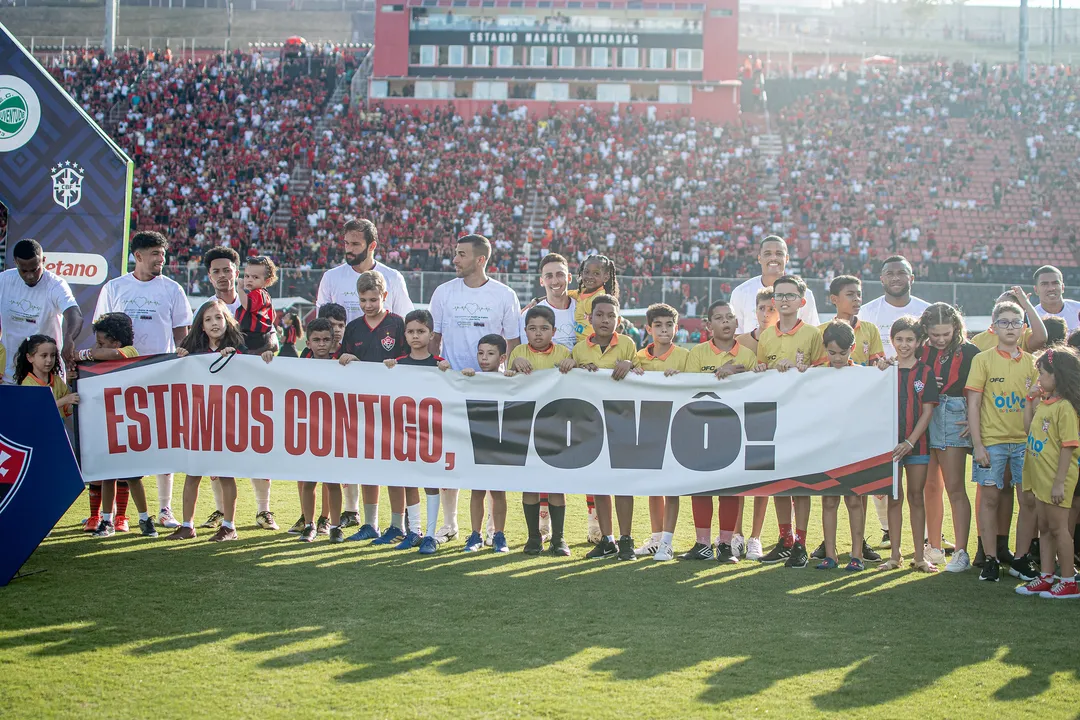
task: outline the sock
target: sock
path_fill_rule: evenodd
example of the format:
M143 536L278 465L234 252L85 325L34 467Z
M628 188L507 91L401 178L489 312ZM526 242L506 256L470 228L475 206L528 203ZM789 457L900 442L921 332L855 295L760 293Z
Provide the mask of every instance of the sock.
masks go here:
M401 528L406 532L412 532L419 533L422 528L420 510L421 506L418 502L417 504L406 507L406 515L407 527Z
M651 537L652 541L657 542L659 542L662 534L662 532L652 532Z
M671 545L673 541L673 532L667 532L665 531L661 533L660 543Z
M140 521L145 521L149 519L149 514L146 512L138 512L139 518Z
M215 512L223 513L224 506L223 503L223 494L220 483L216 478L212 478L210 483L214 499Z
M90 517L100 517L101 499L101 484L92 484L88 486L88 494L90 510Z
M399 529L403 529L404 521L404 513L395 513L391 512L391 526Z
M540 504L527 504L523 502L523 510L528 531L529 539L541 537L539 527Z
M549 505L549 515L551 522L552 538L562 537L564 533L565 511L565 506L559 506Z
M711 526L713 518L713 498L710 496L692 496L691 501L692 513L696 535L696 541L703 544L710 544L711 532Z
M444 524L456 531L458 528L458 511L457 513L459 489L441 489L440 494L443 507Z
M234 529L234 523L230 521L224 520L223 519L222 526L228 529Z
M343 511L359 514L360 492L360 486L356 484L345 484L342 486L343 500Z
M379 503L373 504L364 504L363 508L365 525L371 525L373 528L378 529L378 519Z
M253 478L250 480L257 502L257 512L261 513L270 511L270 480L266 479L257 479Z
M193 522L183 522L182 527L191 529L195 529L194 528Z
M162 509L167 509L171 508L171 502L173 487L173 473L161 474L156 476L157 491L158 497L158 506Z
M587 495L586 498L587 503L587 507L590 513L593 513L595 509L595 503L593 495Z
M615 536L613 535L608 535L607 534L606 539L608 542L615 543Z
M726 544L730 546L731 544L732 537L734 533L732 530L727 530L721 529L719 532L718 539L720 543Z
M797 528L795 531L794 541L800 544L805 546L806 540L806 530Z
M112 522L113 520L113 513L102 513L101 517L104 521L108 522Z
M792 534L792 524L780 524L779 527L780 535L784 543L785 547L790 547L794 542Z
M427 501L426 505L427 509L426 520L427 520L426 535L432 536L436 533L438 526L438 515L441 496L441 492L439 493L426 495Z
M115 506L116 508L115 514L119 516L126 516L129 502L129 489L126 482L116 482Z

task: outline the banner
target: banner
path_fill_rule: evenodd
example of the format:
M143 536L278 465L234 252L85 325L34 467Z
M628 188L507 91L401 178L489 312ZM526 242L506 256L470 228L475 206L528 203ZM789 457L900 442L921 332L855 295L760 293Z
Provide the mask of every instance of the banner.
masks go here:
M79 366L81 465L87 481L169 472L210 475L441 488L466 488L633 495L744 494L748 495L882 493L892 485L891 451L897 443L896 371L857 367L740 375L717 381L712 375L647 373L615 382L607 372L549 371L511 378L496 373L469 377L433 369L279 358L268 365L256 357L235 356L217 373L210 372L219 355L185 357L161 356Z
M8 210L5 267L15 267L10 253L18 240L34 238L45 248L44 267L67 280L86 319L81 339L88 336L99 290L107 280L125 273L133 164L124 152L115 144L13 36L0 23L0 200Z

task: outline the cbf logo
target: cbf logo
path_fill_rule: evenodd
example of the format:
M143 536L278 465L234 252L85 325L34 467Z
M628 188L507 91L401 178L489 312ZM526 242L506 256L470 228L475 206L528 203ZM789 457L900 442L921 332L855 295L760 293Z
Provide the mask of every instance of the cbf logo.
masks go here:
M54 202L66 210L72 208L81 201L82 185L85 173L78 163L66 161L52 168L53 196Z
M0 513L2 513L10 498L14 497L19 486L25 477L29 465L32 449L27 447L17 444L0 435Z
M37 95L29 84L20 78L9 75L0 75L0 152L10 152L20 148L32 139L39 125L41 114L40 104Z

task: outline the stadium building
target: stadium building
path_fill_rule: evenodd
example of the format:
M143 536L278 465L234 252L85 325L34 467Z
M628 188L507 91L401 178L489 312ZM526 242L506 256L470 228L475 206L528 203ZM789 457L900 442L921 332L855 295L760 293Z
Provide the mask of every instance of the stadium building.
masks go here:
M738 115L740 83L737 78L738 0L699 0L691 3L662 0L378 0L369 98L390 105L424 106L452 102L463 116L485 111L495 102L526 106L530 112L545 114L553 109L573 109L586 102L602 111L616 104L654 108L658 116L691 114L699 119L732 120Z

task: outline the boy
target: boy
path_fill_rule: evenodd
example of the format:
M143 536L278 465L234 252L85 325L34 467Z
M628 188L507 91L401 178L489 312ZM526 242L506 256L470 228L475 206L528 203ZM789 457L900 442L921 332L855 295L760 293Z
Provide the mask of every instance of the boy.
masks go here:
M332 341L331 354L335 359L338 354L346 326L347 313L342 305L334 303L327 303L319 308L317 319L328 319L332 329ZM310 347L306 347L299 357L304 358L313 358Z
M689 351L673 343L679 324L679 313L675 308L663 303L649 305L646 314L646 327L653 341L637 353L639 365L643 371L663 371L666 377L686 370ZM638 557L655 555L659 548L664 532L668 511L665 496L650 496L649 501L649 510L652 535L643 545L634 551ZM671 511L674 515L672 519L672 530L677 517L679 499L674 496Z
M1019 337L1018 345L1022 350L1031 353L1041 349L1047 345L1047 337L1046 328L1040 316L1032 305L1026 292L1020 286L1015 286L998 297L995 305L1007 302L1016 303L1026 315L1028 321ZM984 352L997 346L999 337L992 323L988 329L973 336L970 341Z
M752 352L756 353L760 332L776 324L778 317L774 301L774 292L772 287L763 287L757 291L755 306L755 312L758 325L753 331L739 335L735 338L738 343Z
M1017 555L1011 564L1025 582L1037 576L1038 569L1027 555L1035 527L1034 495L1021 491L1027 435L1024 425L1024 410L1027 397L1037 383L1038 375L1032 354L1019 349L1024 325L1023 312L1018 304L1007 301L995 305L992 317L997 346L975 355L965 388L968 405L968 426L973 445L972 481L981 487L977 502L980 535L984 548L995 548L998 543L998 508L1006 492L1005 483L1006 467L1011 471L1011 483L1016 489L1020 507L1017 523ZM987 551L979 580L997 582L1000 577L1000 559Z
M552 253L545 256L540 262L538 268L539 282L546 292L545 297L537 301L535 306L549 307L555 315L554 328L555 326L554 342L571 350L577 341L575 316L576 302L567 292L572 279L567 260L561 255ZM523 346L528 341L525 327L527 314L523 313L520 328L520 342Z
M388 295L384 276L379 271L369 270L359 275L357 279L358 302L363 314L345 327L339 353L339 363L344 366L356 361L379 362L398 357L405 346L403 319L385 309L384 304ZM352 541L373 540L380 537L378 517L379 503L379 485L349 485L344 488L344 502L347 508L359 507L359 491L363 496L364 524L348 540ZM404 488L388 488L392 515L391 527L398 528L405 509ZM395 526L393 519L399 520L399 524Z
M539 304L525 312L523 342L513 349L506 361L506 376L511 377L519 373L530 374L534 370L554 369L572 355L565 345L554 342L557 321L555 312L546 306Z
M862 304L862 287L860 278L843 274L832 281L829 288L830 300L837 310L834 320L846 321L854 329L854 345L850 353L852 363L867 366L873 364L885 355L879 329L875 324L859 322L857 315ZM818 327L824 333L828 323L824 323Z
M631 371L641 375L636 347L629 337L620 335L615 331L619 324L619 301L610 295L600 294L593 297L589 321L593 332L576 344L570 358L564 359L559 365L560 372L565 373L576 367L595 372L600 369L612 369L612 380L620 381ZM595 497L596 513L604 538L585 556L590 559L618 556L618 560L635 560L634 542L631 536L634 496L616 496L615 504L621 534L617 546L613 535L611 496L599 496Z
M424 367L436 367L443 371L449 370L450 364L445 359L431 353L429 347L434 327L434 319L428 310L414 310L405 315L405 340L410 352L395 359L385 359L384 364L388 369L400 365ZM422 536L418 533L420 512L419 497L418 492L415 504L409 504L406 509L406 517L409 527L407 532L394 549L403 550L419 547L419 554L435 554L438 549L438 542L435 536L437 527L440 497L438 488L425 488L427 499L427 520L426 533Z
M778 324L760 334L757 352L757 372L773 369L784 372L794 368L803 373L808 367L825 365L827 360L820 329L804 324L797 315L805 303L806 284L799 276L784 275L774 283L774 299L778 313ZM773 498L780 531L780 540L771 552L759 559L764 563L774 563L784 559L786 567L803 568L809 563L805 547L806 533L810 512L810 496L798 496L793 498L795 509L795 533L792 537L791 510L792 500L787 497Z
M756 362L756 355L736 340L737 317L728 301L719 300L713 302L706 312L712 339L694 347L689 354L686 367L687 372L712 373L719 379L754 369ZM713 498L709 496L695 496L691 498L696 538L694 546L679 558L687 560L706 560L714 558L725 563L737 563L745 543L741 535L735 533L739 511L739 497L719 497L718 501L720 529L714 552L711 534L713 511ZM657 554L657 559L671 559L670 536L666 531L662 540L667 544ZM674 531L673 522L664 529ZM764 319L759 311L758 320ZM765 302L771 305L771 298ZM759 303L759 309L766 306Z
M139 356L134 344L134 334L131 318L123 312L104 313L92 326L95 333L95 347L78 352L78 361L103 361L127 359ZM102 513L100 522L93 535L97 537L110 537L117 531L113 513L118 481L126 483L127 490L138 511L140 532L145 537L158 537L153 520L149 515L144 486L141 477L120 480L103 481L101 485L101 503L106 512ZM118 514L117 521L122 520ZM125 527L127 522L123 519Z

